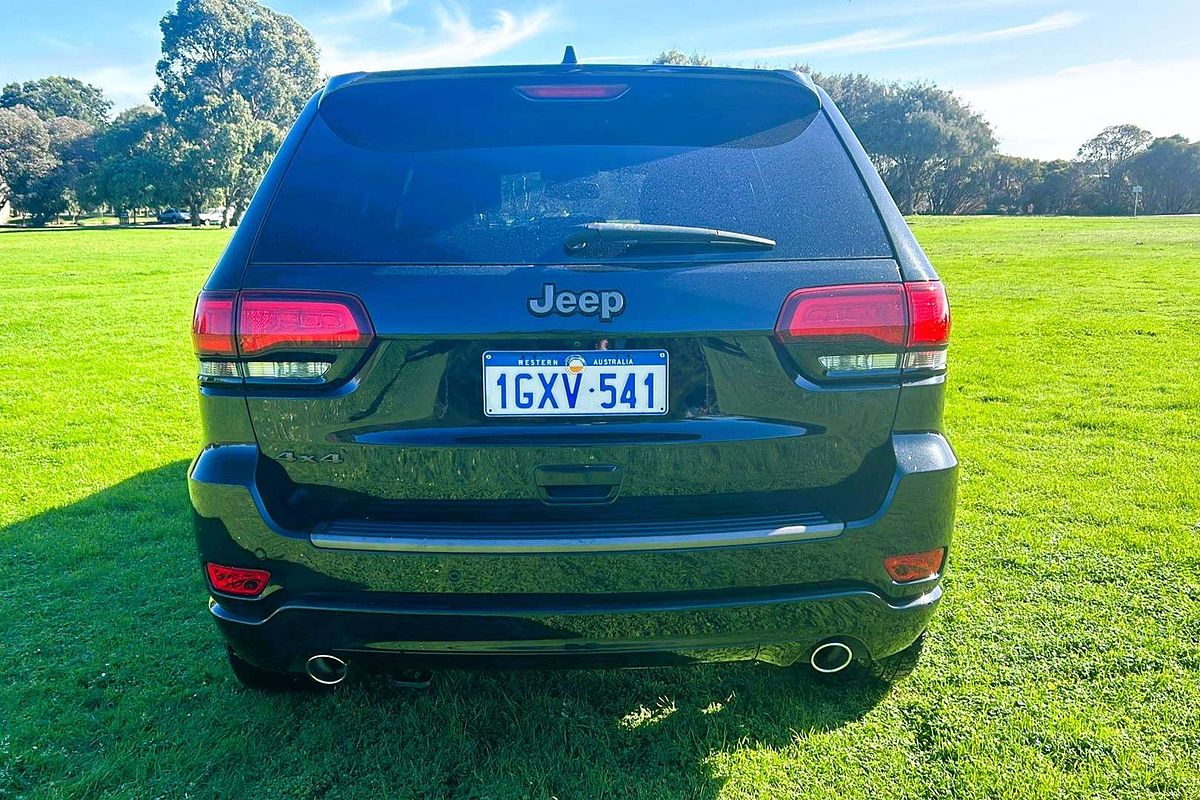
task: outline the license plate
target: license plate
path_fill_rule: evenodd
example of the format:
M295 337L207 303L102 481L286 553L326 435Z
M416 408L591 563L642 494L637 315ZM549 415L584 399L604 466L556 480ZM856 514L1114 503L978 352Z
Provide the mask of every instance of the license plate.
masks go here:
M486 416L580 416L659 415L667 413L668 355L665 350L604 351L564 351L558 352L488 351L483 354L484 409Z

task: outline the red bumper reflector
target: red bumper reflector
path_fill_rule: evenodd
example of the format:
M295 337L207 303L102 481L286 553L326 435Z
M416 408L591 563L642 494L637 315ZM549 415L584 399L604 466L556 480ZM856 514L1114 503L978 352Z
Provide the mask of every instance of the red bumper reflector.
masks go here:
M885 558L884 563L885 568L890 577L897 583L907 583L925 579L935 576L941 571L944 555L944 547L919 553L897 555Z
M224 566L212 563L206 563L206 569L208 577L214 590L226 594L249 597L254 597L260 595L269 582L270 575L268 571Z

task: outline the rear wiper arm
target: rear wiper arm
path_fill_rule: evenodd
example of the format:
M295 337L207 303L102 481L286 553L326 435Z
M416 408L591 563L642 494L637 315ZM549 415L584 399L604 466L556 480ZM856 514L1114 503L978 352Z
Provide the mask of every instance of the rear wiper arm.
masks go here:
M775 240L743 233L688 226L647 224L626 222L593 222L578 226L564 241L564 248L569 252L585 251L590 244L601 242L627 242L635 244L705 246L762 249L773 249L776 244Z

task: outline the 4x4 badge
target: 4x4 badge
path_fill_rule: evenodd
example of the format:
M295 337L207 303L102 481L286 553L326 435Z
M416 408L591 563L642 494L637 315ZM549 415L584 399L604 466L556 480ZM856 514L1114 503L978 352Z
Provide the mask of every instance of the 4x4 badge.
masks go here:
M624 295L618 290L608 290L560 291L554 283L545 283L542 288L542 295L528 298L527 305L531 314L540 317L556 314L566 316L581 314L585 316L597 316L601 322L609 322L624 311L626 303Z

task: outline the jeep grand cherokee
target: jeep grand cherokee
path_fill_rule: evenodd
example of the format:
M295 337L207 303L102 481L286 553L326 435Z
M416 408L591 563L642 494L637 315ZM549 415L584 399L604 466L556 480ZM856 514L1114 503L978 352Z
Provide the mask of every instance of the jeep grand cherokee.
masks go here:
M204 443L188 474L200 559L234 673L247 685L279 686L304 676L333 685L355 670L429 669L445 665L641 665L740 659L896 678L911 670L936 603L952 526L957 463L941 427L949 317L945 292L856 138L826 93L793 72L665 66L565 65L358 73L332 78L302 111L199 297L194 318Z

